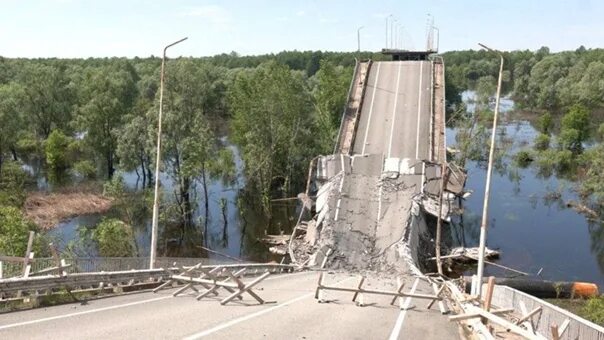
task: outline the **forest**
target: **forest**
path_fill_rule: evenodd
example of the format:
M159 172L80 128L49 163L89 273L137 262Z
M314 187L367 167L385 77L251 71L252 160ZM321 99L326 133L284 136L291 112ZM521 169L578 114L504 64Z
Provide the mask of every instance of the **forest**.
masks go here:
M309 160L316 155L330 153L333 147L356 59L386 60L386 56L372 52L353 53L309 51L289 51L257 56L241 56L234 52L210 57L173 59L167 62L163 129L162 172L176 184L174 188L165 188L161 221L179 236L190 233L204 237L203 222L192 218L197 207L193 188L200 186L205 197L200 204L208 204L208 182L213 179L232 180L234 168L232 151L225 146L224 137L235 143L241 152L246 180L245 196L270 220L272 199L293 197L304 188ZM122 172L135 172L143 188L149 188L158 174L153 173L161 59L152 56L148 58L28 59L0 58L0 254L20 254L25 246L28 230L41 230L23 211L28 199L36 190L32 176L24 167L25 160L38 160L53 187L60 187L69 177L78 183L69 189L95 192L111 198L117 212L113 218L103 220L89 237L98 244L102 256L125 256L133 254L129 235L135 215L149 214L151 191L147 189L135 199L140 209L133 211L132 198L123 186ZM536 162L546 171L558 172L581 180L581 189L590 209L600 212L604 206L604 178L600 170L604 164L604 125L598 125L604 103L604 50L580 48L574 51L551 53L547 47L533 51L504 52L504 93L533 116L541 134L535 146L516 156L521 164ZM489 105L495 92L499 57L484 51L453 51L442 54L446 65L446 92L451 126L474 126L489 115ZM486 109L474 117L465 116L460 94L472 89ZM486 148L486 144L466 143L466 154L484 156ZM466 141L475 140L481 129L467 129Z

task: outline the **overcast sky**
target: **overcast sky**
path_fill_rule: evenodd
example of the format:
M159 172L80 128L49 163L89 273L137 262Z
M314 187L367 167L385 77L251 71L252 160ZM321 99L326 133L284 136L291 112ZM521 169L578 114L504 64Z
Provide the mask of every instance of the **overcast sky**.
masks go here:
M361 25L361 45L363 50L378 50L385 46L386 17L392 13L399 24L404 26L403 43L406 49L420 49L425 46L426 23L430 14L440 31L440 50L476 49L478 41L502 50L528 49L533 50L546 45L553 51L575 49L581 45L591 48L604 47L604 0L551 0L547 1L513 0L492 1L434 0L413 1L393 0L319 0L301 1L279 0L193 0L171 1L108 0L98 1L72 0L0 0L0 55L7 57L68 57L141 56L160 55L163 46L186 35L190 39L169 52L171 56L204 56L235 51L241 54L259 54L289 50L317 50L352 51L357 49L357 28Z

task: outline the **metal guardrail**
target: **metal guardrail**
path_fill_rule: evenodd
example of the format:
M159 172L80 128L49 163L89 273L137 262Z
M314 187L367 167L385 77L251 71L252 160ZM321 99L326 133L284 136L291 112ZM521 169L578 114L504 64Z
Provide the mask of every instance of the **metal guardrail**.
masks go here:
M256 263L212 264L203 265L202 259L191 258L187 259L176 258L181 264L177 266L173 266L175 258L161 258L161 263L165 264L165 268L149 269L137 269L105 272L69 273L65 272L60 274L26 277L17 277L0 279L0 300L23 297L22 293L26 292L25 296L35 296L51 294L58 290L73 292L88 290L99 290L109 287L130 287L136 285L152 284L157 285L169 279L176 273L189 268L197 268L203 270L209 270L226 269L232 271L240 271L242 276L259 275L266 273L290 273L299 267L291 265ZM190 265L182 264L191 261Z
M69 266L64 270L68 273L75 273L98 272L104 271L108 272L113 271L138 270L148 269L149 261L149 257L82 257L80 258L65 258L65 262ZM205 265L239 263L226 259L192 258L161 257L157 259L157 267L162 268L185 266L191 266L200 263ZM20 277L23 273L23 263L1 262L0 278ZM34 276L38 273L56 265L56 260L53 258L34 258L31 263L31 275Z

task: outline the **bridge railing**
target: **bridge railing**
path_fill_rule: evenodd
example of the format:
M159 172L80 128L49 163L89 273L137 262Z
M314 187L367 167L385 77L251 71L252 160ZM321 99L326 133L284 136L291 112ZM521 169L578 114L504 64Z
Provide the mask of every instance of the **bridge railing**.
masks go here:
M347 95L347 99L345 105L343 109L340 125L336 139L334 147L334 155L340 147L340 142L342 131L342 127L344 123L345 117L348 110L349 102L351 99L352 92L358 73L360 64L359 60L355 58L355 66L352 78Z
M77 258L64 258L66 266L63 270L70 274L75 273L106 272L149 269L149 257L79 257ZM192 266L201 263L204 265L229 264L234 264L238 261L227 259L195 258L165 257L158 257L156 267L159 268L167 268L187 266ZM39 274L47 274L49 268L57 267L55 258L34 258L31 263L30 277ZM9 278L22 276L24 264L11 262L1 262L0 265L1 278Z

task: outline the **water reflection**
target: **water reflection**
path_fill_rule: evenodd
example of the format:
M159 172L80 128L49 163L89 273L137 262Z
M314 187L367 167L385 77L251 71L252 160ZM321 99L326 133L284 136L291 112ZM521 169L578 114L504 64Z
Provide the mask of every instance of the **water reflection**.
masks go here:
M565 206L569 200L581 201L574 189L575 184L552 173L546 176L533 166L522 168L515 165L512 156L520 150L530 147L538 133L532 125L530 121L509 111L503 118L498 135L498 146L502 152L496 164L492 179L489 218L489 229L487 245L493 249L499 249L502 254L499 263L520 270L535 274L543 267L541 276L547 279L560 280L577 280L594 282L604 287L604 226L600 223L591 223L583 216ZM468 160L465 165L468 172L467 189L473 190L473 195L463 202L463 214L453 219L450 230L454 245L478 246L478 242L486 173L484 162ZM447 129L447 144L455 146L457 129ZM488 266L485 269L487 275L505 275L510 274Z
M192 190L197 204L192 217L198 227L185 235L187 247L183 247L179 239L181 235L160 225L159 254L174 256L197 256L206 255L213 258L221 258L215 253L204 252L203 247L231 256L256 261L265 261L273 259L268 251L268 247L258 241L258 238L266 234L290 233L295 222L292 216L296 216L296 202L280 202L273 207L273 218L269 221L261 213L262 209L257 206L254 195L250 195L246 190L246 181L243 171L243 163L238 148L223 137L223 144L233 152L235 165L235 177L229 180L208 178L208 200L206 209L202 183L196 181ZM126 189L132 194L127 198L131 201L126 208L134 230L138 252L141 257L149 254L151 222L150 206L144 200L142 180L133 172L121 173ZM78 226L90 228L100 221L101 215L78 216L61 223L50 233L59 240L59 248L64 249L70 241L78 240ZM162 202L173 200L174 184L170 177L161 172L160 177L163 193ZM39 164L28 164L28 169L39 178L38 183L45 183L44 189L53 191L53 186L49 185ZM115 210L104 215L112 218L118 215ZM203 238L203 232L207 224L207 237ZM86 251L94 255L95 249L86 249Z

